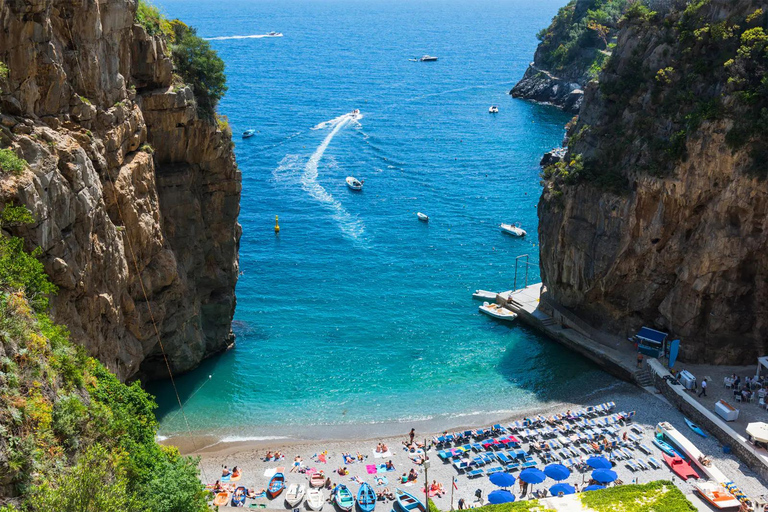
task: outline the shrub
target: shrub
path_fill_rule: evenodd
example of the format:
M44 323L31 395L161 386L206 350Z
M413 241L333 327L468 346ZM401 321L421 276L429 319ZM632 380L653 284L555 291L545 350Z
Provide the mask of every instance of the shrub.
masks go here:
M684 494L670 481L655 481L641 485L623 485L585 493L579 495L583 505L597 512L633 512L652 511L675 512L694 512L698 510L686 499Z
M19 175L26 169L27 163L24 159L18 157L12 149L8 148L0 149L0 170L6 173L10 173L15 175Z
M227 90L224 62L211 47L209 43L198 36L195 29L179 22L174 25L175 43L172 47L172 55L176 70L187 84L191 86L195 95L198 105L198 110L203 117L213 120L217 104Z
M146 0L138 0L136 15L136 22L144 28L149 35L161 35L167 38L172 38L174 34L170 23L158 8Z

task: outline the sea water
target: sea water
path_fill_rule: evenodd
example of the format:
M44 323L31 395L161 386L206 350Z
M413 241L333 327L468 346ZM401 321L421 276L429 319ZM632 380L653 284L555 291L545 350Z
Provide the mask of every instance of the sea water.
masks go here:
M529 255L530 265L518 264L518 286L539 281L536 205L541 191L538 163L542 153L560 144L568 116L555 108L511 98L507 92L522 75L536 48L536 32L547 24L563 0L283 0L161 0L165 12L196 27L225 60L229 90L218 108L231 124L243 181L240 221L243 227L235 321L236 347L176 380L191 431L232 439L372 435L480 424L558 400L579 399L615 381L590 363L520 324L501 323L480 314L471 295L476 288L501 291L514 287L516 256ZM168 381L149 386L158 397L162 436L178 435L187 429ZM499 223L519 222L529 235L518 239L501 233ZM354 192L345 187L347 175L364 181L364 191ZM438 62L411 62L425 53L439 56ZM417 210L430 216L429 224L417 221ZM253 128L257 135L245 140L238 135ZM273 233L275 215L279 215L280 234ZM283 37L263 37L270 31L282 32ZM498 105L499 114L488 114L490 105Z

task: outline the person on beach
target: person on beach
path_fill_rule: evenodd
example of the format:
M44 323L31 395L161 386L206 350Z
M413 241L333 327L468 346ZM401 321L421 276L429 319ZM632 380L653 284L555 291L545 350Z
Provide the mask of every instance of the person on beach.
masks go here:
M699 397L706 396L707 384L707 380L705 379L703 379L701 385L701 390L699 394L698 395Z
M330 477L327 477L325 483L325 488L327 489L331 489L333 485L332 484Z
M410 439L410 443L413 444L415 436L415 428L412 428L409 434Z
M358 461L362 462L364 460L364 456L359 452L357 452L357 457Z
M387 471L393 471L395 468L394 463L393 465L392 460L389 460L386 464L385 466Z
M223 489L222 484L221 486L220 480L217 480L214 485L213 488L213 492L216 493L221 492Z
M231 471L229 470L227 466L223 466L222 475L222 477L226 477L231 475Z
M639 352L638 351L637 362L637 368L641 368L643 363L643 354Z
M408 481L416 481L418 476L418 474L414 468L412 468L409 473L408 477Z
M622 439L625 443L628 439L628 434L625 430L622 435Z
M458 502L458 508L459 510L463 510L466 508L465 501L462 497Z
M382 443L382 453L387 453L389 450L386 444Z
M401 483L406 484L404 483L408 483L408 475L405 473L403 473L401 477Z
M294 459L293 465L292 466L290 470L290 472L295 472L301 467L302 463L302 459L298 454Z
M241 471L239 467L237 466L235 466L232 470L232 477L235 478L239 476L240 476Z
M264 461L268 462L272 460L273 456L271 451L268 451L265 456Z
M378 443L375 452L378 453L382 453L382 444L380 443Z

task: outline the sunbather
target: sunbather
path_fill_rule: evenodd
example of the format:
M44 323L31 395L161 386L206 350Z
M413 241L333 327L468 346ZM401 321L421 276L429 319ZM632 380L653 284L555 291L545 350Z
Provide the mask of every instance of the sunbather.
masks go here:
M378 453L382 453L382 444L380 443L378 443L375 452Z
M401 477L401 483L406 484L404 483L408 483L408 475L405 473L403 473Z
M290 472L295 472L301 467L302 463L302 459L298 454L294 459L293 465L292 466L290 470Z
M227 466L223 466L222 475L222 477L226 477L231 475L232 472L229 470Z
M418 474L414 468L412 468L409 473L408 477L408 481L414 481L417 479L418 475Z
M236 477L240 476L241 472L240 468L237 466L235 466L232 470L232 477Z
M271 451L268 451L265 456L264 459L264 461L268 462L272 460L273 456Z
M385 466L387 471L391 471L395 469L394 465L392 462L392 460L389 460L386 464Z
M387 453L389 450L386 444L382 443L382 452L380 453Z

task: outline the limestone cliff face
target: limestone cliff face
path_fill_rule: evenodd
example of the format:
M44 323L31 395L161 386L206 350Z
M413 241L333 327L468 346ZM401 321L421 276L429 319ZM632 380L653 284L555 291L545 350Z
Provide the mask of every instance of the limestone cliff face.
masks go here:
M238 272L240 174L236 166L230 137L209 120L198 118L192 90L180 84L172 85L172 65L164 42L134 23L135 1L127 0L0 0L0 58L11 71L2 84L0 142L30 163L22 176L0 175L0 203L25 204L39 221L18 231L30 248L41 246L43 263L60 291L51 301L56 320L69 326L74 339L124 379L137 375L159 379L167 374L150 313L150 307L172 369L178 373L195 367L202 359L226 348L231 342L230 325L235 306L235 288Z
M641 13L622 28L615 52L598 82L588 87L578 122L571 128L569 151L564 164L546 169L547 182L539 205L542 276L552 299L569 308L595 326L626 336L642 325L657 327L681 338L682 359L693 362L750 363L768 350L768 188L762 154L768 132L749 122L765 97L750 105L740 104L740 92L750 80L764 76L760 61L749 61L745 73L738 72L747 29L762 30L767 26L758 2L714 0L662 14ZM726 29L715 40L712 26Z

